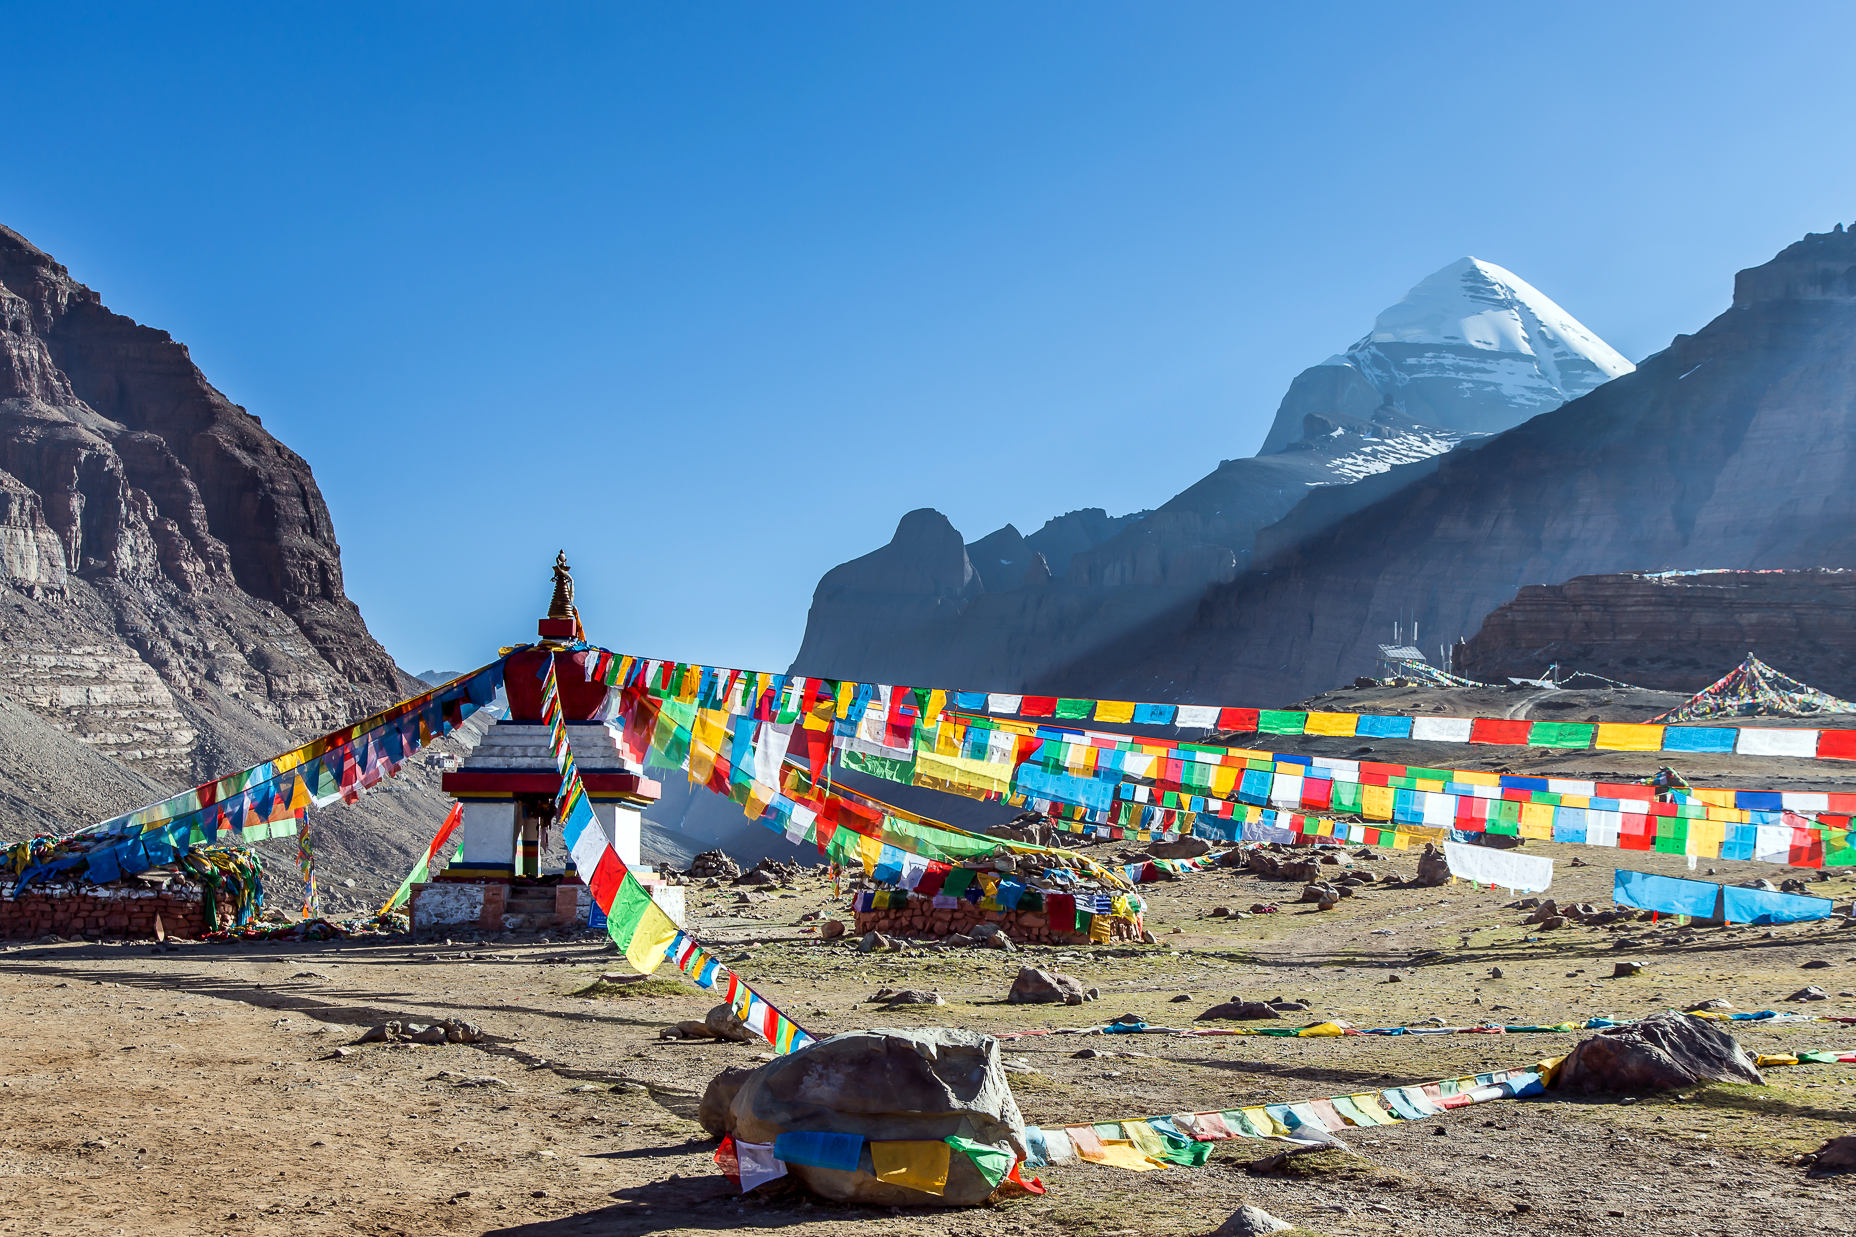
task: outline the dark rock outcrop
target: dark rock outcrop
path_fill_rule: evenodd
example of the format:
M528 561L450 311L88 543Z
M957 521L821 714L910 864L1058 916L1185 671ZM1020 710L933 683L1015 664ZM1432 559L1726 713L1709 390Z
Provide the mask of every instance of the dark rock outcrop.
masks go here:
M1787 674L1842 699L1856 692L1856 571L1819 569L1806 571L1726 572L1671 576L1616 574L1578 577L1559 585L1530 585L1485 617L1478 632L1457 652L1456 671L1478 680L1499 683L1507 677L1539 677L1554 663L1566 674L1583 671L1653 689L1694 692L1708 686L1750 652Z
M1764 1081L1752 1059L1733 1038L1713 1022L1681 1013L1665 1012L1649 1016L1630 1026L1606 1028L1577 1045L1561 1066L1555 1085L1562 1090L1586 1092L1628 1092L1680 1089L1706 1080L1761 1085Z

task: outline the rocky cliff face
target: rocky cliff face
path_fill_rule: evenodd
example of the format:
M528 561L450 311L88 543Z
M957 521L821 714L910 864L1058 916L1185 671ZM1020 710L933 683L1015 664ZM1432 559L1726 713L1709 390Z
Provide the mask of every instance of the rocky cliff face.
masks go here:
M339 551L330 517L307 463L206 382L180 342L105 309L99 296L15 232L0 226L0 696L12 702L7 765L22 759L12 740L39 754L48 770L71 769L65 785L51 771L9 792L0 768L0 832L66 827L144 802L167 788L216 776L417 690L371 635L343 589ZM120 772L106 776L49 740L62 734Z
M1497 683L1508 677L1538 677L1553 663L1565 674L1583 671L1648 688L1693 693L1711 684L1750 652L1785 673L1840 698L1856 691L1856 572L1839 570L1726 572L1672 575L1614 574L1577 577L1562 584L1529 586L1485 617L1479 630L1457 653L1457 669L1472 678Z
M1475 448L1444 456L1434 473L1344 519L1273 539L1250 573L1209 593L1187 626L1132 634L1071 663L1065 679L1120 697L1262 703L1298 699L1373 669L1376 643L1389 639L1394 622L1419 623L1425 647L1474 633L1486 615L1526 585L1555 583L1588 574L1687 568L1856 567L1856 274L1856 236L1838 230L1808 237L1760 268L1740 273L1732 307L1693 336L1681 336L1637 370Z
M1112 519L1099 509L1062 515L1026 538L1009 525L966 546L946 518L930 509L907 514L889 546L828 572L816 591L796 672L997 689L1066 689L1071 666L1086 666L1094 651L1137 631L1148 642L1182 633L1207 589L1234 581L1249 567L1261 531L1291 515L1331 523L1435 467L1438 457L1630 370L1630 365L1551 300L1503 268L1467 257L1426 279L1377 319L1374 330L1348 351L1306 371L1293 382L1259 456L1228 461L1156 510Z

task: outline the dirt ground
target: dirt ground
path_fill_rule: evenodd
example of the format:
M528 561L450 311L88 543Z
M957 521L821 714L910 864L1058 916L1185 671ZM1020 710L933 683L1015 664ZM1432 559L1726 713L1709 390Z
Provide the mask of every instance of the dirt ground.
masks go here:
M1852 1179L1814 1179L1788 1161L1856 1123L1856 1068L1823 1065L1768 1069L1766 1087L1715 1087L1631 1104L1570 1098L1499 1102L1345 1138L1361 1158L1322 1159L1294 1178L1250 1176L1243 1167L1272 1144L1225 1142L1205 1167L1141 1174L1081 1163L1039 1170L1051 1193L971 1211L846 1210L774 1188L739 1197L710 1162L713 1145L690 1118L702 1086L722 1066L750 1064L764 1046L659 1040L662 1027L702 1015L713 1002L677 975L575 995L621 961L594 941L542 942L518 936L492 941L189 945L55 943L0 952L0 1165L12 1198L0 1234L608 1234L750 1232L1145 1235L1206 1233L1246 1201L1323 1234L1755 1233L1851 1231ZM861 955L811 936L801 916L840 907L817 876L743 906L730 888L691 888L697 929L758 988L816 1034L877 1025L951 1025L1000 1032L1098 1024L1128 1013L1170 1027L1229 997L1308 997L1317 1016L1372 1026L1422 1021L1546 1023L1598 1014L1631 1016L1721 996L1740 1008L1856 1014L1856 934L1831 926L1674 931L1524 928L1505 894L1467 887L1366 891L1325 914L1284 902L1282 914L1224 920L1209 911L1294 896L1298 888L1222 870L1146 887L1161 945ZM1039 1036L1007 1042L1006 1056L1035 1070L1011 1078L1028 1122L1060 1124L1306 1098L1528 1064L1566 1050L1579 1035L1285 1039ZM494 1042L438 1047L351 1044L367 1025L450 1015L479 1022ZM1026 961L1067 971L1104 993L1082 1009L1003 1004L1013 974ZM1605 903L1614 852L1530 843L1558 860L1553 896ZM1856 1026L1812 1021L1743 1033L1749 1050L1856 1048ZM948 1005L887 1013L865 1002L880 986L935 987ZM1359 865L1411 875L1414 857L1387 851ZM1805 1007L1782 999L1808 982L1842 995ZM1682 858L1632 854L1633 866L1686 873ZM1714 863L1724 878L1776 873L1769 865ZM1640 977L1609 979L1616 958L1648 962ZM1845 900L1852 882L1842 876L1817 888ZM1076 1059L1085 1046L1129 1055Z

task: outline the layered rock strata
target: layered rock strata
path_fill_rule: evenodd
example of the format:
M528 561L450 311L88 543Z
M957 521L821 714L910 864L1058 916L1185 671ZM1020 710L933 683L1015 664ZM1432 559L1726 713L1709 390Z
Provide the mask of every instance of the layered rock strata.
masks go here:
M1458 672L1484 682L1500 682L1509 677L1537 677L1557 663L1563 676L1583 671L1653 689L1695 693L1713 682L1750 652L1785 673L1840 698L1856 691L1856 570L1717 572L1661 576L1626 573L1577 577L1562 584L1529 586L1490 613L1456 656Z
M100 297L18 234L0 226L0 752L0 838L67 830L249 764L422 688L394 665L343 591L340 551L327 507L306 462L206 381L181 342L106 309ZM350 878L369 891L398 882L406 862L443 816L446 800L416 774L404 785L326 817L325 875ZM276 887L287 890L294 863L272 864Z

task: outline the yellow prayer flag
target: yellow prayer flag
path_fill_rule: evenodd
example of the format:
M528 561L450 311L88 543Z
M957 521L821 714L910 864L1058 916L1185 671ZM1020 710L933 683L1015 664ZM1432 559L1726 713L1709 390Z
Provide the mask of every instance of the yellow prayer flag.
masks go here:
M931 724L937 719L946 707L947 697L947 692L939 689L930 690L929 698L923 713L922 724Z
M701 785L707 783L712 776L717 753L698 741L692 740L688 752L688 779L691 784Z
M872 875L877 864L883 844L880 839L860 834L857 840L858 851L866 876Z
M1263 1107L1254 1107L1239 1110L1263 1136L1285 1136L1290 1132L1289 1127L1277 1119Z
M647 905L626 950L627 961L638 971L645 974L652 974L665 960L667 947L679 932L677 925L653 901Z
M1351 737L1355 735L1359 715L1348 713L1324 712L1309 712L1303 733L1314 735L1325 735Z
M1127 1140L1105 1139L1100 1141L1101 1152L1093 1158L1095 1162L1136 1171L1151 1171L1163 1168L1163 1164L1148 1156Z
M1095 721L1113 723L1131 723L1135 702L1115 701L1098 701L1096 707L1094 717Z
M1361 814L1369 820L1388 821L1392 819L1395 795L1390 787L1366 785L1361 788Z
M1128 1142L1144 1155L1157 1160L1166 1152L1166 1146L1157 1133L1143 1120L1121 1122L1121 1129Z
M1627 751L1657 751L1662 749L1665 727L1660 725L1617 723L1599 723L1593 747L1600 749Z
M1531 803L1521 804L1518 836L1529 839L1550 840L1553 835L1554 809L1551 805Z
M938 1196L944 1193L951 1162L951 1146L941 1140L907 1140L881 1141L872 1139L869 1143L875 1177L886 1182Z

